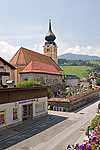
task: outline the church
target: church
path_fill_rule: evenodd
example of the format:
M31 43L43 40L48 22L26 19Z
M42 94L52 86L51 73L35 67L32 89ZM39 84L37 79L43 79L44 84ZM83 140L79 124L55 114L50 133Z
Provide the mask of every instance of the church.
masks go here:
M56 37L52 31L51 26L51 20L49 20L49 29L47 34L45 38L46 41L44 47L43 45L44 49L44 55L46 55L52 58L56 63L57 65L58 63L58 59L57 50L57 46L55 42L54 42L56 38Z
M45 85L54 87L54 86L58 84L62 84L63 72L63 70L59 67L58 63L57 46L55 42L56 37L52 31L51 24L51 20L49 20L49 29L47 34L45 37L45 43L43 47L44 51L44 54L41 54L32 50L22 47L17 51L15 55L11 58L10 63L11 64L16 68L15 73L15 83L17 83L23 80L39 80L44 81L42 82L46 84Z

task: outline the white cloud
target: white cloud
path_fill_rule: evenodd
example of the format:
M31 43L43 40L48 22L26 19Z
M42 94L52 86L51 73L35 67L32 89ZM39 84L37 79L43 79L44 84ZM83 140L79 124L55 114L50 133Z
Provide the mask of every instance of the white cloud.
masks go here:
M100 56L100 49L97 49L90 46L83 46L77 45L74 47L63 48L66 50L61 51L60 49L60 54L69 53L80 54L87 55L91 55L92 57L92 55L96 56Z
M4 41L0 41L0 57L4 58L6 60L12 59L11 58L16 52L19 48L20 47L15 47L11 45Z
M0 57L4 58L5 60L9 61L21 46L13 46L8 43L4 41L0 41ZM41 45L35 44L34 43L33 48L29 47L25 47L35 51L42 53L42 43ZM23 45L23 47L24 47L24 46ZM41 48L40 49L40 47L41 47Z
M93 47L89 46L84 47L84 46L77 45L74 47L68 47L68 44L67 47L69 48L64 48L66 47L64 43L63 50L62 52L62 47L61 49L59 44L58 48L59 54L70 53L82 54L91 55L100 56L100 50L98 49L94 49ZM21 46L13 46L4 41L0 41L0 57L4 58L5 60L9 61ZM33 48L29 48L32 49L38 52L43 53L43 47L44 41L42 41L41 40L40 45L36 44L34 44ZM27 46L26 48L28 48Z

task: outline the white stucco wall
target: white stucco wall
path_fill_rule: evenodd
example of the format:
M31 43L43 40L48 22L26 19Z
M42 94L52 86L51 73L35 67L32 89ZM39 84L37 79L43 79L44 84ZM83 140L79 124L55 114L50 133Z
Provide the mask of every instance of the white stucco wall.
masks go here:
M23 104L24 105L32 104L33 108L33 118L37 116L39 116L48 112L48 99L47 97L43 97L41 98L37 98L26 100L16 102L12 103L1 104L0 107L0 111L5 111L5 123L1 125L0 126L1 127L2 127L14 124L14 123L18 123L18 122L22 121L23 117L22 119L23 108ZM35 110L36 103L41 105L42 106L43 102L45 106L45 110L42 112L36 113L36 108ZM13 109L16 108L17 108L17 112L18 118L17 120L13 120Z
M8 79L9 80L10 80L10 76L2 76L2 84L4 85L8 84L6 83Z
M35 109L34 112L33 116L37 116L48 112L48 101L47 97L42 97L44 98L39 98L38 101L34 102L33 104ZM36 104L44 105L42 104L46 105L44 106L45 108L44 107L45 110L41 112L39 111L37 114L36 111Z
M5 111L5 123L1 125L0 126L1 127L16 123L20 121L22 121L22 117L21 106L19 105L15 106L17 105L14 103L7 103L5 104L1 104L0 107L0 111ZM17 113L18 115L18 119L17 120L13 120L13 108L17 108L18 109Z
M28 100L27 104L25 101L17 102L20 103L21 108L22 110L23 105L25 105L32 104L33 106L33 117L36 117L37 116L48 112L48 98L47 97L44 97L40 98L35 98L32 100L33 99ZM41 106L44 102L45 108L44 112L42 112L40 113L41 112L36 113L36 106L35 108L36 104L41 104ZM22 103L21 104L21 102L22 102ZM24 102L24 103L23 104L23 102Z

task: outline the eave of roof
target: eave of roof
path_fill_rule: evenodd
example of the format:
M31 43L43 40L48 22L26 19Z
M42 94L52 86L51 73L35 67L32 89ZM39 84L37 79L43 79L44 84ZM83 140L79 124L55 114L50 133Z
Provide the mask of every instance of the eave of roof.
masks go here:
M45 72L34 70L35 71L28 70L30 71L23 71L19 73L22 74L32 73L36 73L39 74L37 73L44 74L52 74L50 75L54 74L52 75L58 75L62 76L63 75L59 73L49 72Z
M72 96L68 98L52 98L48 99L48 102L56 102L60 103L65 102L73 102L78 100L84 97L92 94L96 92L100 91L100 88L96 87L98 88L94 90L90 90L84 93L80 93L79 95ZM84 99L83 98L83 100L84 100Z
M4 63L7 64L10 68L15 69L15 67L2 58L0 56L0 60Z
M69 103L70 102L69 98L52 98L48 99L48 102L60 102L60 103L64 102L68 102Z
M50 57L55 65L63 72L63 70L54 60ZM48 57L48 56L47 55L47 57Z

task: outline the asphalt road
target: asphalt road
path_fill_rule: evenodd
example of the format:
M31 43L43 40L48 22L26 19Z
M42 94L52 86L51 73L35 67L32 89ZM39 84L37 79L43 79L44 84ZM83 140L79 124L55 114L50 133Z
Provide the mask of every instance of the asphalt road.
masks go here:
M0 150L2 150L4 149L3 145L8 146L15 144L17 145L15 145L11 147L6 149L7 150L66 150L66 146L69 144L73 144L79 142L81 142L82 139L80 138L84 136L84 132L85 128L89 123L90 120L95 116L97 108L98 102L93 103L95 104L91 104L80 109L74 112L52 112L54 111L49 112L50 115L46 122L45 118L44 121L40 123L40 122L36 124L34 128L34 126L31 126L26 130L19 134L12 137L7 140L1 142L0 145ZM39 130L38 134L36 134L36 130L37 131ZM17 144L16 144L16 140L18 142L20 143ZM18 141L23 141L21 142ZM27 138L29 139L26 139ZM1 147L2 146L2 149Z
M4 130L0 132L0 150L2 150L13 145L18 143L24 140L33 136L34 135L39 133L56 124L65 120L66 119L67 119L66 117L62 117L54 115L48 115L47 117L39 119L40 120L34 121L35 120L24 121L24 124L18 125L12 128ZM9 130L11 131L8 131Z

